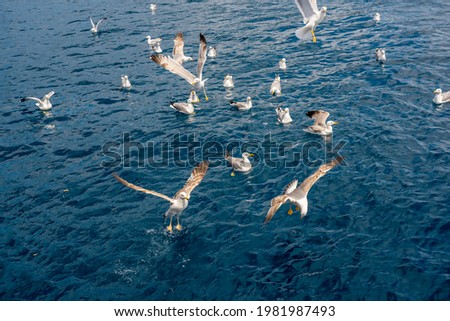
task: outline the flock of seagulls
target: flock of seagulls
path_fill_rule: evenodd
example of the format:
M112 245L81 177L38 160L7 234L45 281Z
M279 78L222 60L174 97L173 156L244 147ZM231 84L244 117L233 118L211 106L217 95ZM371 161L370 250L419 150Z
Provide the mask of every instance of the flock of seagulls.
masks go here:
M195 91L203 91L205 99L208 100L205 84L208 79L203 79L203 71L207 57L212 58L218 57L216 47L207 45L205 36L200 32L199 46L196 71L195 75L183 66L184 62L193 61L194 58L184 55L184 40L182 32L178 32L174 37L172 55L162 55L161 38L153 39L149 34L146 38L148 45L155 54L151 55L150 59L163 68L187 81L193 87L186 102L176 102L170 101L170 107L184 114L191 115L195 113L194 105L201 102ZM343 162L343 157L339 157L321 166L310 176L299 185L297 179L287 185L282 194L273 198L264 222L269 222L281 206L287 202L291 204L288 214L293 214L292 205L300 212L300 219L308 213L308 203L307 196L310 189L319 178L325 175L332 169ZM124 185L132 189L164 199L171 203L169 208L163 216L171 220L167 228L169 232L173 231L172 221L175 216L177 223L174 229L181 230L180 215L187 207L191 192L198 186L205 176L208 169L208 163L204 161L195 167L185 185L171 198L163 194L137 186L123 179L113 172L113 176ZM294 0L303 18L304 26L295 31L295 35L302 41L309 41L316 42L315 29L326 18L327 8L323 6L319 11L316 0ZM315 121L312 125L303 130L309 133L324 136L333 135L333 126L339 123L335 121L327 121L330 112L322 110L307 111L307 116ZM225 158L232 168L232 177L237 172L250 172L253 166L249 158L255 156L247 152L242 153L242 157L233 157L227 150ZM38 108L46 112L52 108L50 98L56 93L52 90L41 99L34 97L23 97L21 101L35 100ZM293 123L288 108L282 108L278 105L276 112L278 122L285 125ZM444 92L439 88L434 91L433 104L450 103L450 92ZM252 99L249 95L244 102L229 101L230 105L241 111L252 109ZM276 96L281 95L281 77L277 74L270 87L270 94ZM377 48L375 52L376 61L383 65L386 61L386 54L384 48ZM235 84L232 75L228 74L223 79L223 87L227 89L233 89ZM101 18L96 24L90 17L91 27L90 31L94 34L99 33L99 25L108 18ZM127 75L121 75L122 88L131 89L132 85ZM278 63L278 69L287 70L286 59L282 58ZM377 12L372 20L376 23L380 23L381 15ZM157 11L157 4L151 4L150 9L153 14Z

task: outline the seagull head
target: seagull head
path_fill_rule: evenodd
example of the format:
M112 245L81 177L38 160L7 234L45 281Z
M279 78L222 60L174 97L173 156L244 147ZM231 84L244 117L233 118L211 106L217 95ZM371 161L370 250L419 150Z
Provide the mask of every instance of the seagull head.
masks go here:
M332 125L336 125L339 123L335 121L327 121L327 125L332 126Z
M435 95L442 94L442 90L443 89L439 88L437 89L433 92Z
M180 198L185 200L189 200L189 198L185 192L181 192L179 196Z
M286 58L282 58L281 60L282 62L286 62Z
M249 102L253 99L251 97L247 97L246 100L248 102Z
M56 92L52 91L50 92L43 97L46 99L50 99L55 93Z
M327 7L325 6L320 9L320 10L322 13L326 13L327 11Z
M245 152L242 154L243 158L253 157L254 155L254 154L246 152Z

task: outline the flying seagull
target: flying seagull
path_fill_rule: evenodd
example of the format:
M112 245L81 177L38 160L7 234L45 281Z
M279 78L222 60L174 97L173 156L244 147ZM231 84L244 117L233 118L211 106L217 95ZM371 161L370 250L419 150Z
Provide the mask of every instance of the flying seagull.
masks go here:
M319 12L316 0L294 0L299 10L303 17L303 21L305 24L305 26L296 30L295 34L301 41L312 40L315 44L316 38L314 32L318 24L320 24L324 19L326 15L327 11L327 7L322 7Z
M191 84L197 90L203 89L206 101L208 99L205 87L205 83L208 79L203 79L202 76L203 69L206 59L206 55L207 45L206 40L203 34L200 34L200 41L198 58L197 69L197 77L195 76L172 58L169 56L162 55L160 54L156 55L152 55L151 58L154 62L158 64L172 73L177 74Z
M292 122L292 119L289 112L289 108L285 108L284 111L279 105L276 110L277 116L277 120L282 124L288 124Z
M25 97L21 99L21 103L22 102L29 100L33 100L37 102L35 105L44 111L48 110L52 108L52 103L51 105L50 99L55 93L56 92L52 91L50 92L44 96L42 100L38 98L34 97Z
M193 61L192 57L185 56L184 53L184 40L183 36L181 32L178 32L174 39L174 45L173 49L172 56L175 61L181 65L185 62L188 61Z
M303 130L305 131L314 134L325 136L332 134L333 130L332 125L334 125L338 124L338 122L332 121L326 121L330 114L328 112L321 110L316 110L312 111L309 111L305 114L309 117L315 120L314 124Z
M227 150L225 158L229 163L232 166L233 170L231 174L231 176L235 176L235 175L234 171L243 172L247 172L251 170L252 169L252 165L249 159L247 158L255 156L253 154L245 152L242 154L242 158L232 157L230 153Z
M440 87L433 92L434 94L433 103L438 104L449 103L450 101L450 91L444 93Z
M335 159L328 163L321 165L317 171L313 174L304 180L302 184L298 187L298 180L294 180L285 187L283 194L276 197L271 200L271 206L266 216L264 223L268 223L273 217L282 204L288 201L292 204L296 205L296 210L301 212L301 219L307 214L308 210L308 203L307 196L310 189L316 182L319 178L323 176L334 167L339 164L343 161L343 157L339 156L339 157ZM289 216L293 213L292 208L290 208L288 212Z
M247 97L246 100L246 102L240 102L230 101L230 105L234 106L235 107L239 110L241 111L248 110L252 108L252 99L251 97Z
M164 219L170 218L170 222L167 227L167 231L172 232L172 220L175 215L177 222L176 229L179 230L182 228L179 222L179 217L183 211L188 205L189 198L191 193L195 187L199 185L206 173L208 168L208 162L204 161L195 167L186 183L183 188L178 191L173 198L171 198L163 194L150 190L140 187L128 182L120 177L114 172L113 175L116 179L124 185L131 188L144 193L153 195L161 198L166 200L170 202L170 206L164 215Z
M274 96L282 94L281 93L281 80L279 75L276 75L274 80L271 84L270 91L271 95L275 95Z
M194 107L191 100L189 98L188 100L185 104L185 102L170 102L170 106L176 110L184 114L195 114Z
M94 35L95 34L98 32L98 28L101 22L102 22L107 19L106 17L101 19L96 23L95 24L91 17L90 16L90 21L92 26L91 31Z

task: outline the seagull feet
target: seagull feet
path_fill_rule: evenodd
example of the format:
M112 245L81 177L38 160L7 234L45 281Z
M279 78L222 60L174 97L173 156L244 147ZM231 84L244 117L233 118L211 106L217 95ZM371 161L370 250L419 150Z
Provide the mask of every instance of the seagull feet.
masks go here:
M232 171L231 176L234 177L235 175L234 171Z
M174 227L179 231L183 230L182 229L182 226L179 224L178 224Z
M316 43L317 40L315 34L313 30L311 30L311 32L313 39L312 38L313 43Z
M168 232L172 232L173 231L172 224L171 224L169 225L168 225L166 229Z
M287 213L288 215L292 215L293 213L293 212L292 208L290 208Z
M296 206L296 211L300 211L300 207L298 206Z

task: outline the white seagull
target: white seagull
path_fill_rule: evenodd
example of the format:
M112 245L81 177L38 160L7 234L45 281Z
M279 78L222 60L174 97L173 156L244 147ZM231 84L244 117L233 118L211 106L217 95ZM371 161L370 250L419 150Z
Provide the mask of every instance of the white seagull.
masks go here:
M170 218L170 222L167 227L167 231L172 232L172 220L175 215L177 222L176 229L179 230L182 228L179 222L179 217L183 211L188 205L189 198L191 193L195 187L199 185L206 173L208 168L208 162L204 161L195 167L186 183L183 188L178 191L173 198L171 198L163 194L150 190L140 187L128 182L120 177L115 173L112 174L117 180L126 186L138 191L156 196L166 200L170 202L170 206L164 215L164 219Z
M252 165L249 159L249 157L253 157L255 155L250 153L245 152L242 154L242 158L240 158L232 157L230 153L227 150L225 158L229 163L232 166L233 170L231 174L231 176L235 176L235 175L234 171L243 172L247 172L251 170L252 169Z
M376 61L382 64L386 61L386 57L385 50L380 48L377 48L375 52L375 55Z
M151 49L157 53L161 53L162 51L160 44L162 40L161 38L151 39L153 38L149 35L146 36L147 42L147 43L151 48Z
M322 7L319 12L316 0L294 0L300 12L303 16L304 27L297 29L295 33L298 38L303 41L311 40L316 43L316 38L314 32L318 24L320 24L324 19L326 15L327 11L327 7Z
M268 223L272 219L274 215L281 206L288 201L292 204L296 205L296 210L301 212L301 219L307 214L308 210L308 201L307 196L310 189L317 181L320 178L337 165L343 161L343 157L339 156L339 157L335 159L328 163L321 165L317 171L313 174L304 180L302 184L298 187L298 180L294 180L285 187L283 194L276 197L271 200L271 206L266 216L264 223ZM288 212L289 216L293 213L292 208L290 208Z
M309 111L305 114L309 117L315 120L314 124L303 130L309 133L320 135L324 136L331 135L333 131L332 125L334 125L338 124L338 122L332 121L326 121L330 114L328 112L321 110L316 110L312 111Z
M193 89L190 94L189 99L193 104L196 104L200 102L200 100L197 95L195 91Z
M170 106L176 110L184 114L194 114L195 112L194 107L191 100L189 98L188 101L186 103L182 102L170 102Z
M181 32L178 32L174 39L174 45L172 53L172 56L175 61L181 65L185 62L188 61L193 61L192 57L185 56L184 53L184 40L183 36Z
M234 88L234 83L232 75L228 74L227 74L224 79L223 84L224 87L227 88Z
M278 67L280 68L278 69L285 70L287 69L286 63L286 60L287 59L283 58L279 61Z
M206 61L206 53L207 47L206 40L203 34L200 34L200 41L198 58L197 69L197 77L186 69L172 58L169 56L162 55L160 54L151 56L151 60L172 73L176 74L184 79L188 82L197 90L203 89L206 101L208 99L205 87L205 83L208 79L203 79L202 74L204 65Z
M90 16L91 27L92 25L91 31L94 35L95 34L98 32L98 28L101 22L102 22L107 19L106 17L101 19L96 23L95 24L91 17Z
M276 110L277 116L277 120L282 124L288 124L292 122L292 119L289 112L289 108L285 108L284 111L279 105Z
M375 23L379 23L381 21L381 17L380 13L377 12L374 16L373 20L374 20Z
M252 99L251 97L247 97L246 100L246 102L240 102L230 101L230 105L234 106L235 107L239 110L241 111L248 110L252 108Z
M157 5L155 4L150 4L150 9L153 13L154 12L157 10Z
M131 89L131 87L132 87L127 75L122 75L121 78L122 87L126 89Z
M440 87L433 92L434 94L433 103L438 104L449 103L450 101L450 91L444 93Z
M35 105L44 111L48 110L52 108L52 103L51 105L50 99L55 93L56 92L52 91L50 92L44 96L42 100L38 98L34 97L25 97L21 99L21 103L22 102L29 100L33 100L37 102Z
M213 58L217 56L217 52L215 47L209 46L207 56L211 58Z
M274 81L272 82L270 90L270 94L276 96L281 94L281 80L279 75L276 75Z

